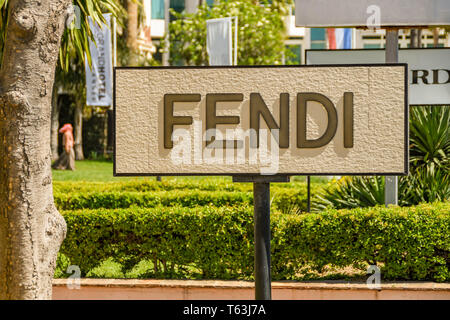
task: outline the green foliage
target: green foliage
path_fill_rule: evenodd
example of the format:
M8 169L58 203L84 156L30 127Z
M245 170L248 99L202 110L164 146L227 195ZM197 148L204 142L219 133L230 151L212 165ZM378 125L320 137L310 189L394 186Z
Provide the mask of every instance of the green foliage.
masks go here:
M307 184L298 184L297 188L277 188L276 185L271 186L272 207L284 214L301 214L307 212ZM323 189L321 185L311 184L311 193L312 195L320 193Z
M450 198L450 106L438 106L434 107L428 106L426 107L417 107L411 108L410 143L410 174L403 178L402 199L405 203L410 204L423 202L444 201Z
M65 259L59 259L67 265L67 260L81 268L83 276L106 260L111 259L122 266L124 273L144 260L153 262L154 269L144 277L173 278L251 279L253 274L253 209L249 206L244 205L237 207L225 207L219 208L210 206L190 208L175 207L144 209L109 209L85 210L62 212L69 230L60 250ZM365 272L368 264L378 264L384 279L449 281L450 227L450 202L423 205L406 208L394 207L388 208L378 207L337 211L333 210L313 214L291 215L273 213L271 222L272 234L272 273L275 280L298 278L310 272L321 272L328 267L344 268L348 266Z
M106 208L111 209L135 207L150 208L161 206L169 207L174 206L192 207L209 205L219 207L245 204L249 205L253 204L252 184L220 183L211 181L197 182L179 180L158 182L151 180L149 181L133 181L109 184L95 183L55 183L54 192L54 198L57 208L61 210L90 209ZM283 213L294 214L305 212L307 205L307 195L306 184L301 183L276 185L272 186L272 208ZM312 194L321 192L320 185L312 185Z
M406 177L401 177L399 190L401 194L400 199L402 205L408 205L426 202L443 201L447 201L450 197L450 171L442 168L435 168L432 170L427 170L430 168L424 167L420 167L412 170L415 170Z
M262 65L281 64L283 55L287 52L284 44L285 30L283 15L288 8L283 2L278 1L271 5L267 3L262 4L249 0L234 0L232 1L218 1L211 7L205 2L200 6L196 14L178 13L172 10L171 13L176 19L169 24L170 58L171 64L183 63L187 65L209 65L206 47L206 20L216 18L238 16L238 65Z
M95 23L100 23L105 22L102 13L108 12L117 18L120 23L126 13L118 1L110 0L74 0L74 4L80 8L80 15L73 20L69 28L66 28L62 37L60 51L60 57L59 61L61 66L64 71L69 72L70 59L74 58L84 64L85 58L86 56L90 66L91 64L91 59L89 47L89 39L92 39L93 35L89 25L88 17L90 16Z
M247 203L252 204L252 194L240 192L216 192L188 190L186 191L163 191L147 193L133 192L109 192L99 193L95 192L87 193L71 193L55 194L55 203L59 210L69 210L89 208L89 209L106 208L128 208L132 206L143 208L152 208L158 206L163 206L167 207L176 206L190 207L210 205L217 206L231 206L235 204Z
M54 193L89 193L93 192L97 193L108 192L143 192L164 191L187 190L230 192L230 191L243 192L252 192L253 188L251 183L233 183L229 177L202 177L198 179L194 177L163 177L162 181L158 183L155 179L149 180L145 179L139 180L135 180L119 181L107 183L100 182L72 181L54 181ZM306 183L277 183L271 186L271 191L272 195L276 195L285 190L306 190ZM93 172L102 169L97 166L105 163L90 161L91 171L88 172L93 175ZM320 188L322 184L317 185L313 184L313 188ZM82 163L89 163L89 161L85 161Z
M318 195L314 207L314 211L319 211L324 210L328 207L332 207L337 209L352 208L376 206L384 203L384 184L383 177L378 176L376 177L342 177L339 181L333 180L328 184L328 188L324 189L322 193Z
M399 178L399 205L406 206L418 204L424 202L447 201L450 197L450 107L411 107L410 126L410 174ZM316 209L321 210L327 207L344 208L366 207L384 204L384 179L380 177L345 177L328 187L318 198Z
M450 172L450 107L446 106L424 106L422 107L415 107L411 108L410 117L410 160L412 168L426 168L431 174L436 167Z

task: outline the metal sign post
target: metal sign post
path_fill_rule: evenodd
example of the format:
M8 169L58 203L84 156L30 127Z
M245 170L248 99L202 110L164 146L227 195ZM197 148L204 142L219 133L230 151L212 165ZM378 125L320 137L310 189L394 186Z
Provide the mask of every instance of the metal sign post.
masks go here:
M290 182L289 176L233 176L233 182L253 182L254 206L254 262L255 294L255 300L271 300L271 271L270 241L271 237L270 224L270 182Z
M391 28L393 29L388 28L386 31L385 59L385 63L398 63L398 29ZM385 206L392 205L398 205L398 176L385 176Z

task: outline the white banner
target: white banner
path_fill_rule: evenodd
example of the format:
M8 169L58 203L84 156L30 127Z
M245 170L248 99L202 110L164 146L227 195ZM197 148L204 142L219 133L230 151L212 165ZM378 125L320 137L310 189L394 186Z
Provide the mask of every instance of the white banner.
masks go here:
M207 50L209 58L209 65L213 66L222 65L227 65L229 66L233 64L232 45L232 18L219 18L217 19L213 19L207 20Z
M408 80L409 82L409 104L414 105L450 105L450 48L405 48L399 50L398 59L400 63L407 63L409 70ZM376 63L384 63L385 59L385 51L378 49L358 49L354 50L306 50L306 64L310 65L327 64L353 64Z
M89 16L89 24L94 36L95 43L89 39L89 44L92 61L92 70L89 66L87 59L85 64L86 78L86 104L93 106L112 106L112 59L111 32L111 14L109 13L103 15L106 21L106 23L101 26L96 23L94 25L92 18Z

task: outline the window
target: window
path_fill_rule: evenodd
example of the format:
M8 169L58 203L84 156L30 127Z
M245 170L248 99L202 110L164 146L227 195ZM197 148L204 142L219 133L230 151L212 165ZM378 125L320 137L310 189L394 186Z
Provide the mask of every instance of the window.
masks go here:
M379 44L374 43L376 44L366 43L364 45L364 49L374 49L381 48L381 45Z
M311 41L325 41L325 28L311 28Z
M183 11L185 8L185 0L170 0L170 8L174 9L175 11L179 13Z
M311 49L326 49L327 47L325 41L321 41L323 42L319 42L315 43L311 42Z
M310 29L311 49L325 49L327 48L326 37L326 29L324 28L312 28Z
M433 48L434 47L434 43L430 43L428 44L427 45L428 48ZM442 43L438 43L437 47L444 47L444 44Z
M181 13L185 8L185 0L170 0L170 8L171 8L178 13ZM172 21L175 20L175 17L171 14L170 15L170 19L168 20Z
M164 19L164 0L152 0L151 3L151 18L154 19Z

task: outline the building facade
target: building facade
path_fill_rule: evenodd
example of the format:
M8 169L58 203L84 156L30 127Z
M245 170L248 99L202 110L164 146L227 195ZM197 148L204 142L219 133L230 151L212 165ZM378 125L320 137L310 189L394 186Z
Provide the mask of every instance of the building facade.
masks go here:
M287 64L304 64L305 50L310 49L329 49L329 43L327 33L325 28L299 28L295 26L295 8L291 8L290 13L286 18L286 24L287 34L286 45L294 55L287 61L283 62ZM149 9L145 12L151 12L150 26L152 42L157 47L164 36L166 28L166 23L164 5L165 1L169 2L171 8L178 12L185 10L188 12L194 12L196 7L203 1L206 1L209 5L213 5L214 0L144 0L144 5ZM374 30L352 29L352 49L365 49L384 48L385 44L385 29ZM435 36L432 30L426 29L422 29L421 47L435 47ZM409 47L410 41L410 30L400 30L399 35L399 47L404 48ZM449 35L441 28L438 35L438 47L449 47ZM162 59L160 53L155 53L154 57L157 61Z

